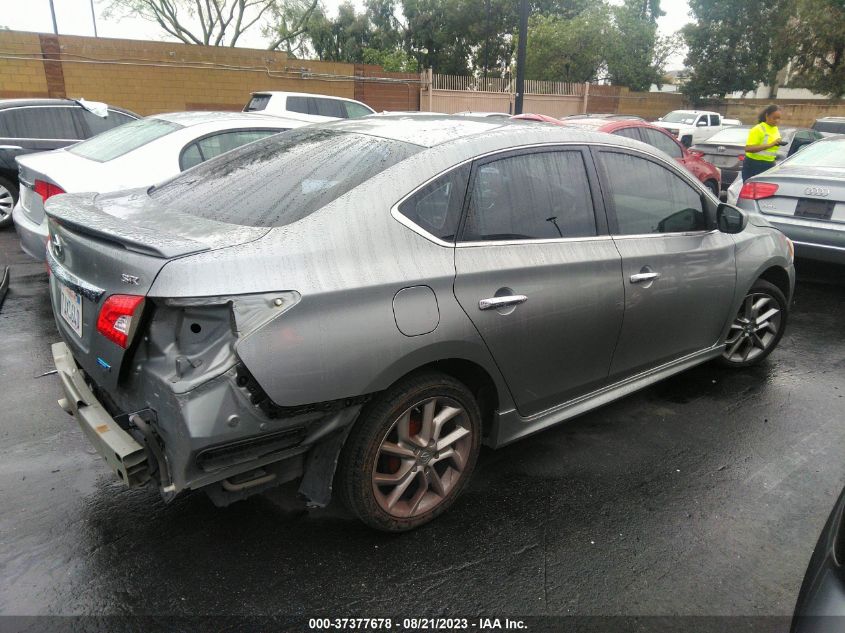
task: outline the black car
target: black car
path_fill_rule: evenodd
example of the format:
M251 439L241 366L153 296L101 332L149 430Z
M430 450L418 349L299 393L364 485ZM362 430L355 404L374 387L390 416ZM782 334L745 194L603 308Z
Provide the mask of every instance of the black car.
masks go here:
M0 99L0 228L12 225L12 210L18 198L18 167L14 159L21 155L60 148L88 138L107 130L141 117L124 109L71 99ZM106 107L106 117L94 113Z
M723 129L704 141L689 148L691 152L698 152L705 160L718 167L721 171L721 189L727 189L734 181L742 168L742 161L745 153L744 149L751 126L736 126ZM824 137L823 133L807 128L798 128L784 127L780 129L782 139L788 143L778 149L777 160L780 161L792 155L802 147L810 144Z
M798 598L792 624L791 633L840 633L845 625L845 523L842 518L845 513L845 491L835 505L821 534L811 558Z

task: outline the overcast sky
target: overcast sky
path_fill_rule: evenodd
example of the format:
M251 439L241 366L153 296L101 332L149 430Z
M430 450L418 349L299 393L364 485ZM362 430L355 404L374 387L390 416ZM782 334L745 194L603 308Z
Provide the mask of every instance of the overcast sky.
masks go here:
M53 32L48 0L0 0L0 25L16 30L43 32ZM96 14L98 33L101 37L110 37L136 39L167 39L158 26L141 19L128 17L104 19L102 13L107 4L107 0L94 0L94 9ZM53 0L60 34L93 35L93 31L90 0ZM661 4L666 15L659 20L661 33L670 34L681 28L688 20L688 6L686 0L663 0ZM266 47L258 27L242 36L240 45L258 48ZM669 69L680 69L683 64L683 52L670 59ZM322 0L329 12L335 12L340 0ZM352 0L359 8L363 8L362 0Z

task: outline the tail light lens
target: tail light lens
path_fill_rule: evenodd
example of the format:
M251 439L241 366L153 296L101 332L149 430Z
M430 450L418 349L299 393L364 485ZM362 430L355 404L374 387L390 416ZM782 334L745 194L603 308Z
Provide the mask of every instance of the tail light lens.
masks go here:
M111 295L105 301L100 311L97 322L97 331L108 339L125 349L142 310L144 297L136 295Z
M44 203L51 197L55 195L66 193L63 189L56 185L48 182L36 179L34 182L34 190L42 199Z
M742 154L738 156L738 160L741 161L743 161L746 155Z
M738 197L740 199L758 200L774 196L778 189L778 185L771 183L749 181L743 184L743 185Z

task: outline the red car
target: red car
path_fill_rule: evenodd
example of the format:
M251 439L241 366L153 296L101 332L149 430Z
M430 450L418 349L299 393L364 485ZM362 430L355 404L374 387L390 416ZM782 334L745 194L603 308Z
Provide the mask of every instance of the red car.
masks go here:
M689 150L670 134L664 130L639 119L619 119L599 116L569 117L562 121L546 115L536 114L522 114L510 118L514 119L543 122L565 126L573 126L623 136L644 142L664 152L678 161L699 180L712 191L715 196L719 198L721 174L718 168L703 159L703 153Z

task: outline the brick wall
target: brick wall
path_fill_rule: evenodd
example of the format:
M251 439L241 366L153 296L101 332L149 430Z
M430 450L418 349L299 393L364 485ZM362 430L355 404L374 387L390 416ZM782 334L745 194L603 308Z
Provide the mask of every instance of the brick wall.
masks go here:
M42 60L0 58L0 98L45 97L49 96L44 66ZM9 56L19 56L28 57L41 55L41 47L38 34L7 31L0 31L0 51Z
M384 110L397 111L418 111L420 107L420 76L415 73L394 73L384 71L380 66L357 64L354 68L355 77L360 79L355 82L355 99L366 103L379 112Z
M359 89L363 101L375 109L418 110L418 76L385 73L377 66L362 67L362 77L388 76L393 82L354 82L356 66L348 64L289 59L283 52L238 48L197 46L175 43L40 34L0 30L0 98L63 96L84 98L123 107L143 115L169 111L192 110L241 110L253 91L272 90L293 91L356 98L356 83L364 83Z

